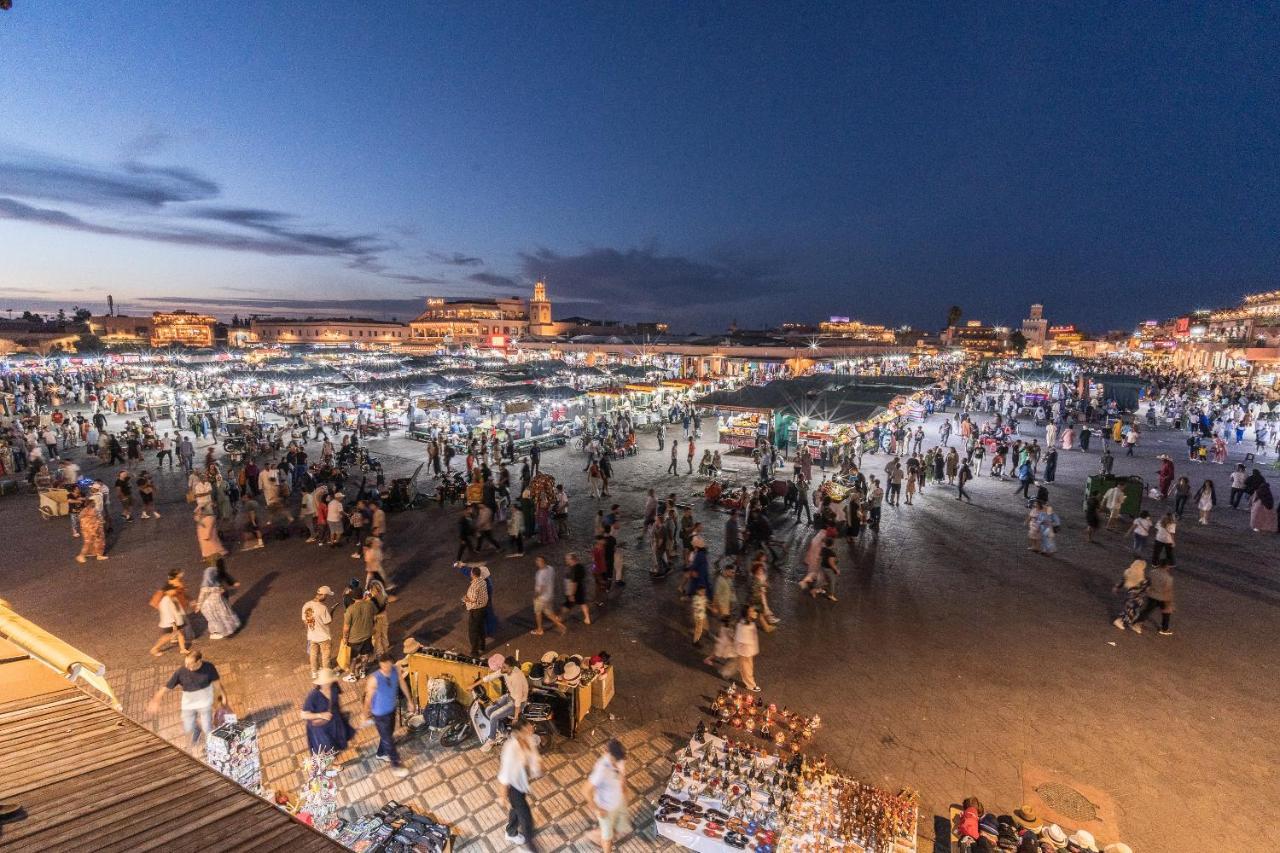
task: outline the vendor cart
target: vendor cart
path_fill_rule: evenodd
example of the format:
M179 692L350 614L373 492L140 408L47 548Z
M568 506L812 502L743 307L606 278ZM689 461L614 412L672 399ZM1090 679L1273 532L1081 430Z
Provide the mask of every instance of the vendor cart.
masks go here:
M68 490L64 488L48 488L39 490L39 511L42 517L47 519L69 515L69 503Z

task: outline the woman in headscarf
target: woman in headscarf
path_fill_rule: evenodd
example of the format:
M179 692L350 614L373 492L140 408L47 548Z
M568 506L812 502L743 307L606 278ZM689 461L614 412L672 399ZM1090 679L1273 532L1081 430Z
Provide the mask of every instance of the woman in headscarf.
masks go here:
M313 682L313 686L303 703L300 716L306 723L306 733L308 749L313 754L327 749L339 753L346 749L355 731L340 708L340 691L337 677L332 670L327 668L319 671ZM334 768L339 764L335 761Z
M1268 483L1264 479L1254 490L1251 500L1250 525L1254 532L1273 533L1277 530L1277 512L1272 491Z
M203 574L202 583L196 608L204 617L208 626L209 638L215 640L229 637L239 630L241 623L226 601L224 589L220 583L219 572L216 563L206 566Z
M75 558L77 562L84 563L87 557L91 556L98 560L104 560L108 559L105 555L106 542L105 537L105 526L101 515L97 509L94 501L88 499L79 515L79 522L82 545L80 552Z

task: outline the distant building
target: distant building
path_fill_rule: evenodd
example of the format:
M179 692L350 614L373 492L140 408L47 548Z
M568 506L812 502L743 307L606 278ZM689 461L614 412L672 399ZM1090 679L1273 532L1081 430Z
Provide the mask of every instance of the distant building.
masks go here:
M412 343L468 343L484 345L504 345L507 341L525 336L530 332L530 310L524 299L517 297L490 299L448 299L431 296L426 303L426 310L409 323ZM550 322L550 304L545 298L545 290L541 292L542 300L536 299L539 291L535 287L535 303L540 316Z
M1030 316L1022 321L1021 332L1029 348L1043 349L1047 339L1049 326L1048 322L1043 316L1043 305L1033 303L1030 307Z
M822 334L856 341L869 342L891 343L895 342L895 332L882 325L867 324L842 316L833 316L819 324L819 330Z
M336 345L367 344L392 345L409 343L412 335L409 324L363 318L307 318L303 319L274 317L263 318L255 317L250 320L250 334L247 340L258 343L287 345L294 344ZM231 332L233 339L246 340L243 336L236 337L243 330L237 329Z
M73 352L81 331L84 327L77 323L65 323L2 319L0 323L0 354L23 353L47 355L56 350Z
M90 332L98 337L108 346L131 345L149 346L152 337L153 323L151 317L138 317L123 315L108 314L91 317L88 323Z
M972 320L960 326L950 326L942 333L941 340L942 345L950 347L959 347L971 351L997 353L1003 351L1008 347L1010 331L1007 327L983 325L980 321Z
M218 322L214 317L181 310L169 312L154 312L151 319L151 330L149 342L152 347L180 346L194 348L211 348L215 345L216 329Z
M1271 347L1280 345L1280 290L1247 295L1237 307L1210 312L1206 322L1206 336L1211 339L1227 342Z
M540 280L535 283L533 297L528 307L529 333L533 335L546 335L555 334L552 316L552 306L547 296L545 282Z

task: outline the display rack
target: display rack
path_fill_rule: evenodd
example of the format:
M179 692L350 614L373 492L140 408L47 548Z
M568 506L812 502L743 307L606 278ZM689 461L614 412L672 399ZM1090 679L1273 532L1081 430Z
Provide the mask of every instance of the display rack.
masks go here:
M230 720L214 730L207 738L205 757L206 763L218 772L251 791L259 792L262 782L262 766L255 724Z

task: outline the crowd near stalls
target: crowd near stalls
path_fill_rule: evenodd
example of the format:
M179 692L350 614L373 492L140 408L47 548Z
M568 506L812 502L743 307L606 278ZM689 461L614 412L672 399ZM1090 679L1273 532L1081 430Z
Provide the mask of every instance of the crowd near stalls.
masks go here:
M659 832L696 850L912 849L917 821L915 798L855 782L822 759L797 758L818 722L759 701L754 661L779 623L769 596L790 595L837 603L840 559L907 515L882 511L945 495L973 503L965 486L978 476L1018 481L999 490L1026 509L1027 548L1052 556L1061 522L1048 493L1061 452L1098 454L1100 478L1088 484L1084 515L1090 530L1123 523L1136 559L1116 585L1124 600L1116 628L1136 631L1159 609L1161 633L1172 633L1173 532L1185 510L1208 524L1217 501L1211 484L1195 489L1166 456L1136 494L1110 474L1115 453L1135 454L1147 429L1183 429L1191 461L1224 461L1217 449L1254 442L1257 463L1232 476L1231 502L1250 510L1250 526L1260 534L1276 531L1275 502L1261 463L1277 444L1275 401L1249 386L1109 363L934 360L887 374L884 363L807 371L757 369L725 378L685 377L670 363L631 364L454 353L410 357L358 351L262 350L178 360L167 356L9 362L0 367L0 481L32 484L45 515L68 518L80 561L111 559L111 543L155 515L157 486L181 490L204 568L190 588L180 569L164 579L151 602L160 630L151 655L181 652L190 675L176 675L171 689L218 695L216 672L191 653L197 625L214 641L250 634L231 607L241 555L262 549L333 549L355 561L357 578L342 590L321 586L301 607L313 688L300 705L309 748L305 791L275 793L275 800L356 848L385 832L413 832L434 850L448 849L448 828L395 802L362 821L343 819L333 766L352 752L353 729L341 710L342 691L358 691L378 738L378 755L397 776L415 772L395 746L407 723L460 747L502 744L510 839L532 840L535 829L524 797L540 748L577 734L588 714L607 705L614 689L609 652L583 647L586 627L615 613L610 603L667 584L707 668L736 686L716 700L717 723L696 733L657 805ZM397 578L383 562L388 536L420 536L420 525L388 526L387 513L421 508L418 478L386 478L372 447L389 436L409 438L447 521L433 531L456 537L449 597L466 635L466 649L434 648L394 636ZM495 577L486 562L498 556L527 559L536 635L561 632L579 649L530 661L491 653ZM623 513L609 489L644 452L661 454L670 488L648 489L635 549L621 547ZM625 748L611 742L597 761L591 814L605 833L625 833L626 802L612 793L625 772ZM256 734L247 724L211 731L209 715L184 715L195 739L217 740L214 756L239 778L253 779ZM737 484L722 479L721 450L751 452L758 476ZM568 482L543 469L540 454L557 446L570 460ZM723 553L713 557L696 511L724 526ZM771 577L803 564L800 582L770 589ZM716 416L721 444L710 447L702 424ZM704 507L688 500L690 481L706 487ZM647 583L626 585L636 562L648 569ZM1163 518L1144 521L1143 502L1160 502ZM970 845L982 845L981 807ZM790 540L780 552L774 530L785 528Z

